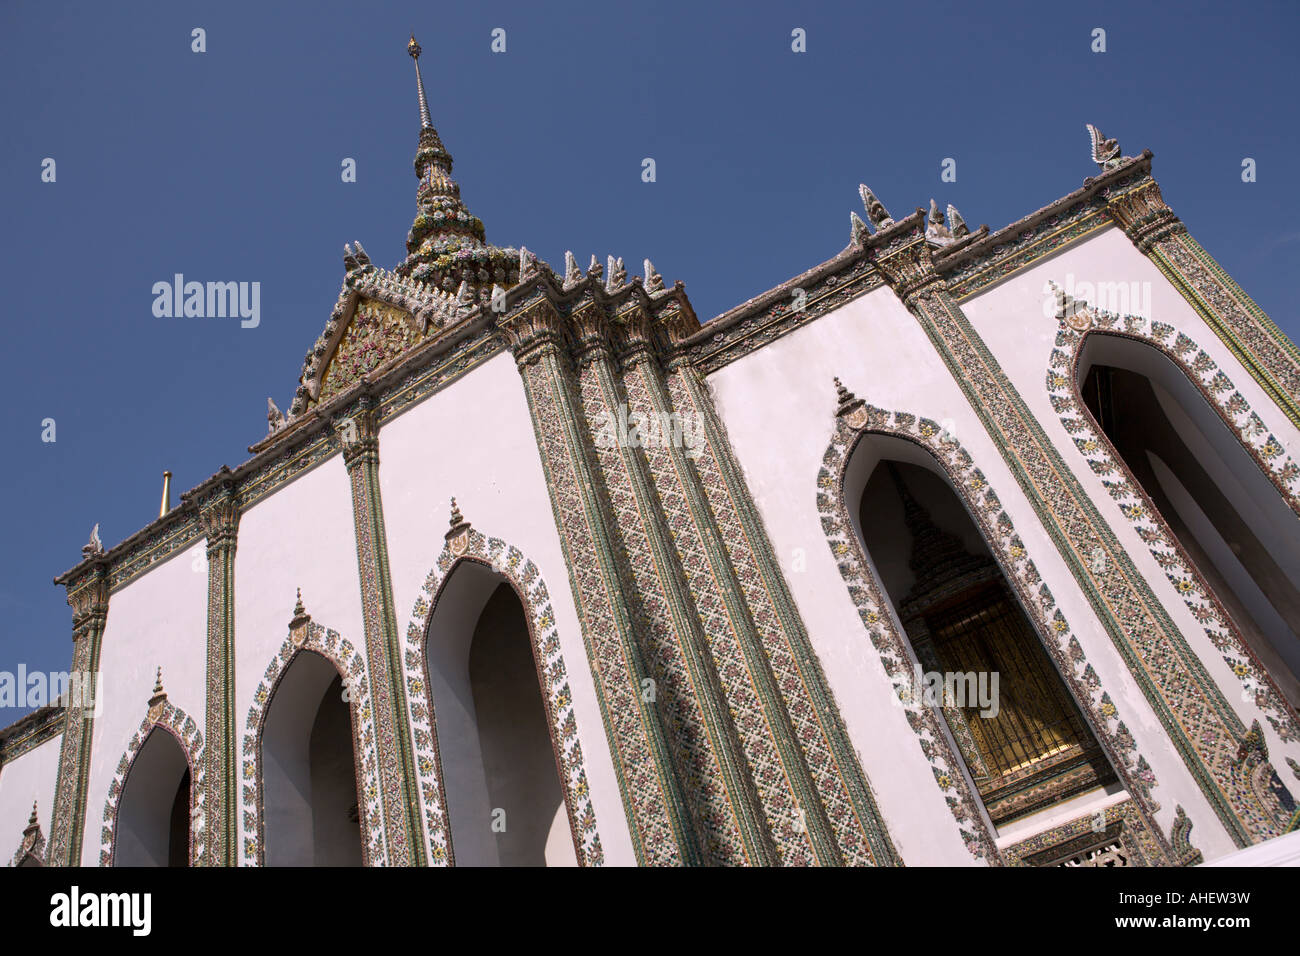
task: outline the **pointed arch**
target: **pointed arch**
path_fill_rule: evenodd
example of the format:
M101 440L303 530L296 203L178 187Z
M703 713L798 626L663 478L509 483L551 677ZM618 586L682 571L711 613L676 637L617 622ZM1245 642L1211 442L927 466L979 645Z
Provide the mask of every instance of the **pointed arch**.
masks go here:
M1242 687L1243 699L1253 701L1284 742L1300 741L1300 721L1292 708L1147 493L1087 409L1081 393L1078 375L1086 341L1095 336L1109 336L1141 343L1161 353L1187 378L1238 441L1291 510L1300 515L1300 468L1214 359L1187 335L1168 324L1137 316L1109 313L1075 300L1067 304L1058 288L1058 330L1045 381L1054 410L1091 471L1099 477L1122 514L1143 541Z
M603 864L603 853L581 749L581 741L549 591L536 565L514 547L497 538L489 538L461 520L457 510L443 550L428 574L412 610L406 634L405 668L412 731L421 790L424 800L431 862L445 866L453 863L446 799L426 655L428 630L441 591L458 563L475 562L487 566L507 580L523 607L546 714L576 857L580 865L595 866Z
M126 783L136 759L153 733L162 732L174 737L186 759L191 783L190 787L189 866L202 865L205 828L203 793L205 777L204 742L199 724L183 710L164 698L152 704L130 741L116 768L104 809L101 836L100 866L109 867L114 865L118 832L118 815Z
M246 721L242 747L242 805L243 809L244 865L265 865L265 840L264 781L262 765L263 733L270 704L280 683L297 656L304 651L315 653L333 665L347 688L352 731L362 848L362 866L384 865L386 860L376 739L370 686L365 658L360 649L337 632L318 625L302 612L300 604L286 640L268 666L256 690Z
M1084 651L987 478L958 440L936 422L909 413L888 411L866 404L845 391L818 477L817 508L828 544L873 647L877 650L910 724L971 854L995 866L1008 861L996 847L995 839L963 771L964 764L948 741L935 707L927 706L912 689L911 645L895 623L889 598L868 561L846 497L846 473L862 441L873 434L901 439L919 447L954 492L982 536L1005 579L1066 684L1136 808L1137 837L1158 849L1165 860L1173 860L1172 851L1154 819L1159 807L1150 794L1158 782Z

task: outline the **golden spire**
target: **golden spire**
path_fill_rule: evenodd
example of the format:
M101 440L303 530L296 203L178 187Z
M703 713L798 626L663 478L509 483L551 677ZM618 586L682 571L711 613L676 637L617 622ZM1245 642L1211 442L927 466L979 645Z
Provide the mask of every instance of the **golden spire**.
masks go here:
M170 510L170 481L173 474L169 471L164 471L163 478L163 487L160 507L159 518L164 517Z

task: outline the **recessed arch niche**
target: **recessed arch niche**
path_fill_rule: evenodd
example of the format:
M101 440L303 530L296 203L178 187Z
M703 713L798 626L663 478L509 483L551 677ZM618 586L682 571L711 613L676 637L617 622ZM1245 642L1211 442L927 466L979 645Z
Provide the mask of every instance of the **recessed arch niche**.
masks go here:
M299 651L281 676L270 699L261 736L262 801L266 866L361 866L364 861L361 834L351 692L333 663L319 653L304 649Z
M1121 785L1086 716L1045 648L1033 619L1002 570L963 501L933 457L919 445L892 435L864 434L851 453L844 472L844 501L859 543L906 638L920 680L912 683L941 712L947 733L993 826L1003 827L1088 794L1120 791Z
M117 808L113 866L166 867L183 867L189 865L191 841L192 776L188 758L179 741L163 727L155 725L131 763Z
M429 615L425 640L425 657L454 857L459 866L572 866L577 860L541 683L533 651L534 642L527 610L509 578L477 559L461 558L445 576Z
M1093 331L1085 336L1077 357L1074 382L1078 400L1171 533L1178 549L1207 583L1252 652L1293 707L1300 705L1300 518L1278 490L1272 479L1188 375L1161 350L1134 337Z

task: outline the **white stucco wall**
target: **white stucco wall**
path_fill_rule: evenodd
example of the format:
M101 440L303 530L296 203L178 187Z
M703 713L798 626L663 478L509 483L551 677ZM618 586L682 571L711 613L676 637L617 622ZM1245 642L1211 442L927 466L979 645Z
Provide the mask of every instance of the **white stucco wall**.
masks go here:
M48 842L50 836L54 796L60 749L62 738L60 734L0 768L0 865L8 865L21 844L22 834L30 817L33 801L37 804L38 821Z
M1209 858L1235 848L1196 786L994 445L914 318L888 288L880 288L719 370L708 379L719 409L801 613L898 849L908 865L963 864L972 862L902 710L891 703L890 682L862 627L825 539L816 510L816 478L831 435L836 399L831 377L837 376L860 398L879 407L950 421L952 430L989 479L1041 573L1160 783L1153 796L1162 806L1158 821L1168 833L1177 803L1185 806L1195 825L1194 838ZM1002 320L1009 340L1021 325L1032 331L1034 314L1022 305L1015 318ZM807 564L795 572L796 558Z
M510 353L504 353L387 423L380 432L380 480L398 625L404 638L421 588L444 546L452 495L473 528L515 546L538 567L551 597L576 715L592 800L607 864L632 865L635 859L583 640L521 378Z
M155 669L161 665L164 686L170 702L203 726L205 710L206 629L208 579L202 540L187 550L177 552L110 596L100 658L102 711L94 723L81 864L96 867L99 862L104 807L119 762L146 715L155 684Z
M270 663L288 637L288 624L293 615L296 591L300 587L305 608L315 622L346 637L362 656L366 655L350 485L341 455L336 455L254 505L240 519L235 567L236 692L234 717L237 734L247 735L247 718L258 685Z

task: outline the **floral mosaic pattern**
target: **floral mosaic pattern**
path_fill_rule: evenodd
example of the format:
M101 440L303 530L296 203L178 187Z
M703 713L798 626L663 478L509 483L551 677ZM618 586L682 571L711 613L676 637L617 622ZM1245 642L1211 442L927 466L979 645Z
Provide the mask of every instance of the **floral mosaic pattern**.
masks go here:
M354 756L358 770L360 824L364 864L372 866L387 864L385 835L380 803L380 782L373 709L365 656L350 640L309 620L292 630L275 657L268 666L254 694L253 703L248 713L242 747L243 865L265 865L265 836L263 831L262 752L262 732L268 707L279 682L299 651L312 651L328 659L349 686L354 738Z
M177 740L186 756L191 776L190 835L189 861L191 866L203 865L206 817L205 806L205 783L206 773L203 735L196 721L169 701L163 699L150 710L132 737L116 768L104 809L99 865L105 867L114 866L115 835L119 805L133 763L153 731L170 733Z
M707 656L705 629L711 624L691 601L677 621L673 615L674 596L669 589L674 567L659 565L651 537L657 531L668 539L665 551L673 546L661 508L679 518L671 527L680 527L680 494L656 495L648 473L650 467L634 448L619 447L615 441L595 444L595 460L605 480L615 521L612 527L628 557L629 571L645 616L644 637L658 695L667 716L666 729L678 773L691 782L686 794L702 840L705 858L712 864L741 864L747 861L746 847L733 804L750 799L743 786L730 788L716 751L731 744L735 729L715 727L712 735L696 691L700 684L709 689L718 679ZM586 421L593 422L610 413L618 400L607 356L602 355L583 365L578 374L578 391ZM688 587L690 570L685 570L681 590ZM646 454L667 454L661 449L646 448Z
M914 415L862 405L836 419L834 434L819 471L817 505L828 543L873 646L878 651L911 726L971 854L992 864L1003 862L962 773L959 760L942 731L935 708L924 706L911 690L910 644L896 626L884 591L867 562L843 497L844 473L852 453L861 437L872 432L910 440L930 453L956 488L1060 671L1135 803L1149 819L1159 808L1150 795L1157 783L1154 774L1086 656L1081 644L1042 578L999 498L968 452L935 422Z
M771 551L756 516L747 529L724 474L730 448L705 394L691 386L690 371L679 370L668 376L667 388L674 406L683 416L694 415L718 428L702 448L693 466L710 511L719 528L719 538L735 574L775 687L770 694L773 708L782 707L789 723L779 729L798 742L797 758L804 767L783 767L774 754L764 762L754 760L760 786L772 791L774 833L787 864L825 863L810 854L808 843L792 825L798 814L792 799L800 770L806 773L814 799L820 803L839 854L848 865L889 865L901 862L891 842L825 683L793 607L784 617L777 608L777 598L759 570L761 552ZM745 698L728 693L729 705L744 713L738 702ZM748 729L756 724L752 718L741 723Z
M1077 390L1077 366L1084 342L1089 334L1115 334L1149 344L1168 356L1190 378L1293 508L1300 511L1300 469L1215 361L1185 334L1164 323L1132 315L1122 316L1085 307L1061 321L1046 380L1052 403L1077 448L1124 515L1150 549L1152 555L1241 684L1246 699L1254 702L1284 741L1300 740L1294 713L1247 646L1206 581L1177 542L1165 521L1104 436L1100 435Z
M453 853L447 821L445 793L441 782L434 708L437 704L429 699L426 651L428 623L441 588L459 560L478 560L508 578L523 603L529 621L535 659L550 724L551 737L560 770L571 831L579 864L590 866L602 865L604 857L584 763L578 726L549 591L536 566L516 548L468 527L447 542L414 604L407 629L404 659L412 734L428 833L430 861L436 865L450 865Z
M18 847L7 865L11 867L20 867L29 856L41 865L45 865L46 855L46 839L39 825L34 823L35 809L33 807L33 823L26 828Z
M655 712L642 708L639 666L632 623L625 618L622 581L604 544L608 539L607 515L584 448L575 444L568 424L578 420L573 384L553 346L543 345L520 365L533 418L557 527L560 531L576 605L582 618L584 637L626 808L630 811L631 835L639 862L654 865L682 865L695 848L683 845L686 810L673 774L663 774L662 739Z
M409 314L383 303L366 300L358 305L351 322L338 345L323 377L317 402L322 405L360 380L363 376L388 360L404 352L422 338Z

